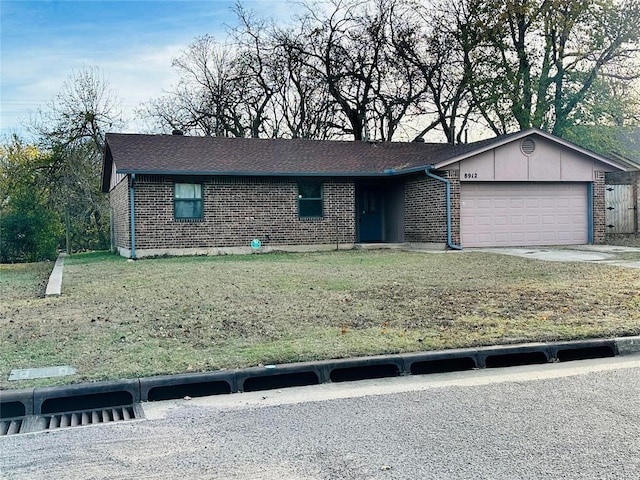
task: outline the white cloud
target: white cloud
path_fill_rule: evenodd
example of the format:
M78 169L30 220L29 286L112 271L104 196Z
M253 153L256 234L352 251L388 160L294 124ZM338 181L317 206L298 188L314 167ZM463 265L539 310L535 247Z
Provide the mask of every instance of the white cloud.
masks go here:
M15 13L11 18L13 29L12 42L7 42L4 33L1 60L1 80L0 133L27 134L23 125L38 108L44 108L60 90L74 70L98 66L122 104L123 112L128 120L133 120L135 110L141 103L160 95L177 83L176 73L171 67L171 60L180 54L197 36L209 33L221 39L225 38L227 25L234 17L229 11L232 1L226 0L218 2L175 2L175 15L147 20L142 16L129 18L121 24L97 29L90 23L75 23L68 17L69 27L49 23L40 37L30 32L28 19L20 19ZM277 22L288 21L299 6L286 0L246 0L246 7L261 16L269 16ZM129 131L137 129L137 122L129 124ZM120 3L111 4L122 8L127 2ZM199 7L202 14L194 18ZM24 35L22 41L15 35ZM147 28L150 23L154 25L151 29ZM21 32L23 23L25 31Z

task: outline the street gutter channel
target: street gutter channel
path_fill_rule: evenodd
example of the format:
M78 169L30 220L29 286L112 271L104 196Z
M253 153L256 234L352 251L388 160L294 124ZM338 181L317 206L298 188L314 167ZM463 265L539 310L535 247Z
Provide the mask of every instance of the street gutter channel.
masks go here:
M56 430L60 428L135 420L145 418L140 402L146 402L277 389L289 387L424 374L454 372L477 369L496 368L610 357L640 353L640 336L613 339L597 339L561 342L535 343L411 353L255 367L246 369L158 376L62 386L0 391L0 435Z

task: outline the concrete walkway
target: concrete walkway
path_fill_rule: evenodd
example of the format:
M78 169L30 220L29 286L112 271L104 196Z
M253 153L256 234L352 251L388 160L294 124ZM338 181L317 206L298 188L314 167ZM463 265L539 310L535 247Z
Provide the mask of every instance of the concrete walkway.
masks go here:
M46 297L53 296L57 296L61 295L63 272L64 261L66 254L64 253L60 253L56 261L52 272L49 279L45 294Z
M631 268L640 268L640 261L636 260L627 260L619 258L618 254L631 253L640 253L640 248L615 246L609 245L581 245L577 246L555 247L515 247L493 248L481 248L465 249L468 251L476 251L508 255L517 256L547 261L564 262L587 262L600 263Z

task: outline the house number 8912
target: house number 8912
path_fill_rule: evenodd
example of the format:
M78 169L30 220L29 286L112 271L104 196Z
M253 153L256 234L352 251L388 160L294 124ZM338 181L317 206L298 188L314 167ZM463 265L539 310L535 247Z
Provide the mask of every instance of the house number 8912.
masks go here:
M474 179L478 178L478 174L476 173L464 173L463 178L468 179Z

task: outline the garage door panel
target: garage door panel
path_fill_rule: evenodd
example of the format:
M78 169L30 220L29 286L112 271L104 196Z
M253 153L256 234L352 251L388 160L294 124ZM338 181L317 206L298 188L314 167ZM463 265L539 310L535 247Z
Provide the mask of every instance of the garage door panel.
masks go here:
M570 232L559 232L558 235L558 239L562 242L567 241L568 243L571 239L575 234L576 233L572 232L568 231Z
M588 242L587 195L587 183L478 183L462 183L461 190L461 242L463 246L515 246L569 244L583 244Z
M541 238L543 242L553 242L557 239L561 238L561 236L554 233L546 232L541 232L540 238Z

